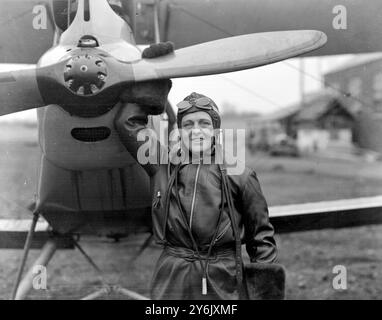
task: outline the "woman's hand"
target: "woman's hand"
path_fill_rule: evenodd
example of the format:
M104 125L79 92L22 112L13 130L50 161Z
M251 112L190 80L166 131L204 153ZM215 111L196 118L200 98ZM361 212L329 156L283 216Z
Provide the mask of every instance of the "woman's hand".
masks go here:
M134 103L139 105L144 109L147 114L156 115L160 114L164 112L167 104L168 95L172 86L172 83L170 79L166 79L162 80L158 80L139 82L127 87L120 96L121 103ZM142 54L142 59L153 59L170 54L174 51L174 46L170 41L165 43L154 44L144 50Z

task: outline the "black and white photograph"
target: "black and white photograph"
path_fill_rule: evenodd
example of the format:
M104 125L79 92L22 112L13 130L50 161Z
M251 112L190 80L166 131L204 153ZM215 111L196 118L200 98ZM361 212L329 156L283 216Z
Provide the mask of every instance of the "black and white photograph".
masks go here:
M130 303L141 303L139 312L144 319L193 317L226 318L241 315L241 302L251 309L258 300L381 300L382 293L382 0L0 0L0 300L126 300Z

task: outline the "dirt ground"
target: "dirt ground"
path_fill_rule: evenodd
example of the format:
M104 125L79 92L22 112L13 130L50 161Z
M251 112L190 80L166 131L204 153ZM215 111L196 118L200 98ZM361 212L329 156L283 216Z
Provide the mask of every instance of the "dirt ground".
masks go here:
M279 248L279 261L287 268L287 299L382 299L382 227L373 226L350 229L308 232L278 236L277 241ZM151 246L135 263L130 263L129 258L136 250L137 237L132 243L123 242L116 244L111 242L96 240L88 241L82 244L86 250L95 260L107 276L107 280L112 283L117 283L145 295L149 293L149 285L155 261L160 253L160 249ZM78 299L99 288L99 284L96 273L90 268L78 251L58 251L48 268L48 291L33 291L29 297L31 299ZM0 268L0 297L4 299L9 298L16 270L16 265L20 257L20 251L10 250L2 250ZM333 289L332 283L334 275L332 268L337 265L344 265L347 269L347 290L339 291ZM31 260L36 257L38 252L34 250L31 255ZM112 299L119 298L113 295Z
M278 235L279 260L287 269L287 299L382 299L382 225L347 229L315 231ZM270 205L276 205L377 195L382 195L382 183L377 174L373 180L369 173L361 173L381 169L381 165L362 163L333 163L308 159L293 160L281 159L270 159L253 156L247 163L255 167L258 173L264 193ZM36 143L31 141L7 143L0 141L0 218L27 218L31 216L25 208L33 201L37 174L38 152ZM109 282L117 283L143 294L147 294L154 264L160 252L159 248L153 246L147 249L133 264L129 260L136 250L144 235L140 235L117 243L107 240L94 238L81 242L83 246L99 265L106 275ZM57 252L48 268L48 291L32 291L29 299L77 299L100 287L95 273L76 249ZM9 298L22 250L0 250L0 300ZM332 268L337 265L344 265L347 270L347 289L341 291L333 289L332 282L334 276ZM33 250L30 256L30 262L37 256L38 252Z

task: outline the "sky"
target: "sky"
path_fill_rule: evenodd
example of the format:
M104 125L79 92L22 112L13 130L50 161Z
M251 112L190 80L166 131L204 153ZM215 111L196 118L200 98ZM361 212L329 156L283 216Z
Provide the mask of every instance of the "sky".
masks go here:
M173 79L173 85L169 97L170 103L174 106L186 96L192 92L196 92L204 94L208 96L216 102L222 112L233 111L239 113L248 112L265 113L269 113L291 105L298 102L301 96L300 83L300 78L303 73L304 85L304 92L307 93L318 90L322 87L322 74L355 56L351 55L342 55L344 56L317 57L298 59L291 59L274 64L249 70L218 75L177 79ZM36 121L36 113L34 109L0 117L0 121ZM0 64L0 71L8 70L14 66ZM304 65L304 72L301 72L302 64Z
M249 70L219 75L191 78L178 79L174 81L174 86L169 97L171 103L175 104L181 100L190 93L194 91L207 95L214 100L223 111L232 111L230 110L224 110L224 106L228 104L235 107L238 113L246 112L269 113L291 105L298 102L301 97L300 78L303 74L304 84L304 92L307 93L320 89L323 85L322 77L323 73L353 57L348 55L337 56L318 58L293 59L262 67ZM299 71L302 69L301 60L304 66L304 72Z

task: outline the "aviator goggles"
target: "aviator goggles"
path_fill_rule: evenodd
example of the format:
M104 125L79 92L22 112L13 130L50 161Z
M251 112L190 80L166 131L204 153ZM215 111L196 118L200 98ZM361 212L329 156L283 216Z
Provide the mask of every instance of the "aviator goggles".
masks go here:
M185 112L194 106L202 110L213 110L217 112L219 112L217 108L213 103L212 100L206 97L203 97L189 101L182 101L177 104L178 109L178 113L180 113L180 114Z

